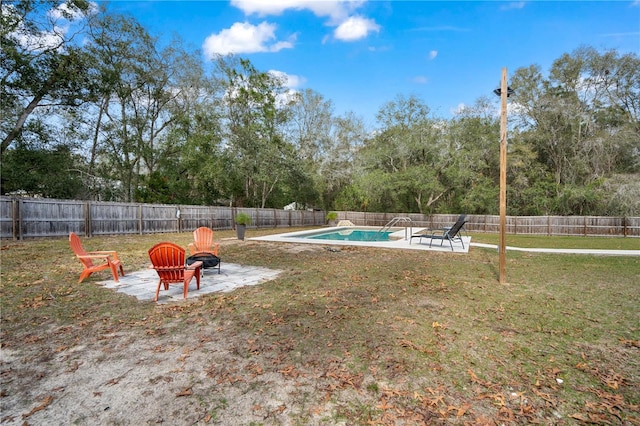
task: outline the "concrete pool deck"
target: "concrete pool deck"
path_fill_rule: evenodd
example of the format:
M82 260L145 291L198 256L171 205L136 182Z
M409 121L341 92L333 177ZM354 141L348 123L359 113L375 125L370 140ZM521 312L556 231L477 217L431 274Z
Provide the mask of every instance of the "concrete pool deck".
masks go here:
M256 241L285 242L303 244L312 244L346 246L353 246L401 249L422 250L455 253L468 253L469 247L471 243L471 237L467 236L462 236L464 246L458 241L453 243L453 250L448 241L434 240L432 246L429 248L429 238L422 238L422 242L415 238L410 242L409 237L427 228L414 227L410 232L408 227L406 233L404 229L390 233L390 241L359 241L318 239L304 238L305 235L315 234L329 232L346 232L352 229L362 229L378 231L380 227L345 227L325 228L320 231L302 231L249 238L247 240Z
M301 238L301 236L319 232L321 231L302 231L250 238L248 240L260 241L283 242L303 244L313 244L347 246L355 246L420 250L444 252L452 253L451 247L447 241L435 240L430 248L428 238L423 238L421 243L416 238L411 244L408 238L413 234L418 233L427 228L416 227L406 233L404 229L391 234L393 240L377 242L363 242L343 240L333 240ZM567 254L578 254L612 256L640 256L640 250L615 250L593 249L570 249L548 248L526 248L511 246L506 246L507 251ZM498 245L471 242L471 237L463 235L464 249L460 242L453 242L453 253L468 253L470 247L488 248L498 250ZM331 232L332 229L336 231L350 229L342 227L324 228L321 232ZM359 227L355 229L367 229L376 230L381 229L376 227Z

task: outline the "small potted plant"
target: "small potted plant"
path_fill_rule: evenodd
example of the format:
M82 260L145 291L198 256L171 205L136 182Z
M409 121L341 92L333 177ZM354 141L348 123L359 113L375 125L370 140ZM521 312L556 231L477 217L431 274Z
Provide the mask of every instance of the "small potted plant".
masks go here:
M251 224L252 219L250 215L244 212L239 212L235 217L236 228L237 238L240 240L244 240L246 228L247 225Z
M328 221L329 226L336 226L338 214L334 211L330 211L332 212L328 212L326 216L326 220Z

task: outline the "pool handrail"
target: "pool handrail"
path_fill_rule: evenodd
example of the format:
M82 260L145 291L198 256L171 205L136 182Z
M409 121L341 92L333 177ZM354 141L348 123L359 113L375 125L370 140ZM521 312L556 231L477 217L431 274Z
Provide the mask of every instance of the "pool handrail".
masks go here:
M409 231L407 234L407 227L405 224L405 240L409 237L407 236L412 234L412 224L411 226L412 221L410 217L400 216L396 217L395 217L389 221L386 225L379 230L378 233L382 233L389 230L392 227L396 225L401 222L409 223Z

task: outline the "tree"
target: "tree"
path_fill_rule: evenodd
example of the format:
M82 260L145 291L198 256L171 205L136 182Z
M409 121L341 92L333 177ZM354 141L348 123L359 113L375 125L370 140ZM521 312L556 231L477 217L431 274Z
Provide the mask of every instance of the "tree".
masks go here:
M85 186L79 175L73 172L83 167L83 160L78 156L73 154L69 146L59 145L52 149L40 147L28 146L19 142L18 145L6 152L2 164L3 169L2 184L4 193L16 193L21 195L63 199L84 199Z
M320 206L322 202L320 195L323 185L324 177L323 167L329 159L333 142L331 137L333 118L333 106L331 101L325 100L322 95L310 89L300 92L296 92L291 98L290 112L291 116L287 128L287 137L294 146L298 160L295 164L299 166L296 172L297 176L295 188L291 188L293 199L289 201L299 202L306 206Z
M581 48L554 61L547 80L536 65L516 70L512 80L526 133L538 153L539 157L553 172L557 186L565 184L584 185L612 173L619 164L633 165L636 158L638 114L640 104L639 61L637 55L632 54L620 56L612 51L601 53L591 48Z
M220 100L217 96L220 89L214 79L205 77L201 67L189 67L189 74L182 77L183 84L190 90L183 90L177 103L181 107L172 111L174 118L167 136L157 148L158 163L155 174L162 176L178 175L175 179L168 179L166 190L172 194L173 199L179 198L177 192L183 197L187 196L192 204L214 205L231 199L231 189L234 185L232 178L234 163L226 156L222 146L222 113ZM180 182L182 186L174 188L168 185L174 182Z
M236 173L243 179L243 194L234 194L235 201L240 205L265 207L269 197L286 176L288 167L294 163L294 149L290 142L285 141L283 127L288 118L288 113L283 82L277 76L259 71L246 59L231 57L219 57L217 64L218 74L226 91L224 98L226 108L228 152L237 167Z
M452 166L455 152L451 151L442 138L443 125L429 116L429 108L415 96L407 97L400 96L384 105L377 114L378 120L383 126L376 135L367 141L361 152L365 171L362 186L368 188L373 209L403 211L417 211L421 213L430 208L452 188L447 181L447 169Z
M95 167L98 173L113 181L118 182L122 192L120 199L133 202L134 190L138 186L145 148L145 142L141 131L147 123L145 112L147 105L148 82L153 78L154 65L159 65L154 41L139 23L131 18L118 15L111 15L105 12L96 21L91 30L91 41L89 49L95 61L97 72L96 79L99 83L100 89L98 101L90 110L88 116L92 120L86 123L93 129L90 167Z
M2 83L2 93L0 97L0 106L3 112L3 119L0 128L2 140L0 144L0 156L4 154L14 140L21 137L26 124L37 108L66 107L75 107L88 99L91 87L88 80L88 71L85 53L75 40L77 32L69 33L70 24L85 19L92 11L90 2L83 0L72 0L65 2L57 0L40 1L32 0L22 0L7 4L3 3L0 25L0 79Z
M485 214L496 213L498 208L499 188L499 123L495 104L486 97L480 97L473 106L467 106L461 111L449 122L443 137L448 143L453 162L452 167L447 169L447 179L452 189L447 200L448 211L463 211L468 213Z
M184 110L187 101L193 103L192 97L199 95L193 89L195 75L201 75L201 67L192 54L185 52L179 40L174 40L171 45L161 50L157 49L156 42L137 21L131 18L103 12L91 27L91 42L88 49L95 61L96 74L95 78L100 88L98 100L85 112L87 133L91 135L89 174L97 173L108 177L109 181L117 181L122 189L121 199L129 201L134 199L138 190L144 186L146 177L152 178L166 152L166 140L174 123L190 114Z
M587 67L589 76L601 89L593 103L598 107L594 116L594 121L604 138L611 137L615 139L614 148L615 155L604 157L598 153L594 156L606 161L602 167L603 173L613 170L632 173L640 171L640 57L634 53L620 55L614 49L600 53L592 48L584 47L579 50L587 59Z
M348 188L354 181L354 176L360 169L359 154L367 138L368 133L362 119L350 111L340 116L333 118L330 136L328 140L329 144L325 147L324 156L318 170L318 190L321 194L323 206L327 211L338 207L333 205L344 189Z

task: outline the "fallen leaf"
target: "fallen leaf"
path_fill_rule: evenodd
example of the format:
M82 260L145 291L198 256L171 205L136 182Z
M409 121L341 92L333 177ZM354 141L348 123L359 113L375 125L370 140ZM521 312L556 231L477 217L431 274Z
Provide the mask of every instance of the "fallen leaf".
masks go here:
M25 414L22 415L23 420L24 419L29 417L35 413L39 411L43 410L53 402L54 398L51 396L46 396L39 405L33 408L29 413Z
M577 413L569 415L569 418L575 419L586 423L590 423L590 419L587 417L579 413Z
M640 340L630 340L620 339L620 341L624 346L640 348Z
M464 416L471 406L470 404L466 404L461 407L458 408L457 413L457 417L461 417Z
M192 388L184 388L184 389L180 391L180 392L176 394L177 397L188 396L192 395L193 393L191 389Z

